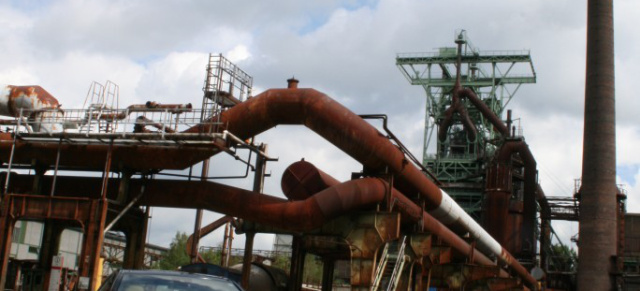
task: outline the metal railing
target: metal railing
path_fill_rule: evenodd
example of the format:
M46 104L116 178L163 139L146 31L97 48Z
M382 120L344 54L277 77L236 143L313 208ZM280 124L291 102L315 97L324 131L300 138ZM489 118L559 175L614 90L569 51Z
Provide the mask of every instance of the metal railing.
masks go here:
M213 121L201 120L202 110L185 107L167 108L147 108L141 105L120 109L93 109L95 108L66 110L50 109L33 111L29 110L22 110L17 118L0 120L0 125L7 126L8 131L13 131L18 137L35 137L58 136L62 133L72 136L101 137L105 138L122 136L122 137L138 135L150 138L162 139L174 137L178 135L190 135L181 132L197 125L223 126L222 124Z
M445 57L451 55L445 50L441 50L433 52L415 52L397 53L397 58L420 58ZM530 55L530 50L492 50L488 51L479 51L479 56L509 56ZM463 56L474 56L475 54L470 51L463 53ZM453 56L456 56L456 51L454 49Z

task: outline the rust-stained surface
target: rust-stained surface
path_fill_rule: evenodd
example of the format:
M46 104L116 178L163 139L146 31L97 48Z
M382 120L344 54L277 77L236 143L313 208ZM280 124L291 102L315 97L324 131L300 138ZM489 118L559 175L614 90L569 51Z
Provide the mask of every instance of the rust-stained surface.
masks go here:
M303 200L331 186L339 184L340 182L326 173L320 170L310 163L305 161L298 161L287 167L283 173L281 180L281 185L284 195L291 200Z
M477 241L469 241L449 229L462 226L483 244L480 249L498 255L499 261L530 286L535 286L535 281L508 251L483 240L487 236L481 228L469 224L466 215L432 180L406 158L404 153L375 127L324 94L312 89L298 89L298 80L290 79L288 89L272 89L223 111L216 126L206 122L182 132L166 129L164 124L145 117L138 120L136 131L128 136L117 134L95 134L90 142L81 139L82 133L32 133L28 136L15 138L9 133L0 133L0 159L24 166L36 162L45 167L56 163L57 152L61 169L103 170L103 178L60 176L55 177L12 174L7 190L13 193L31 193L36 187L45 193L55 184L56 199L84 199L95 202L90 208L91 221L86 222L83 258L93 255L95 248L99 249L106 218L107 201L130 202L135 193L143 193L135 204L146 206L203 209L226 214L221 220L200 231L199 236L236 217L261 226L298 234L296 263L292 265L293 282L301 282L302 255L310 249L333 259L344 256L345 248L304 244L309 234L324 235L345 240L350 247L352 289L370 289L376 264L376 254L385 243L399 238L401 231L415 234L410 237L410 252L423 271L432 266L434 258L441 263L463 260L477 265L496 266L494 261L476 249ZM282 189L289 200L221 184L204 181L110 178L104 173L184 169L210 157L269 129L282 124L298 124L306 126L329 141L362 164L370 176L341 182L304 161L294 163L282 174ZM150 110L166 110L176 113L192 110L190 105L149 103L142 105L133 105L112 116L104 115L99 118L124 118L132 112ZM518 229L525 210L521 205L510 205L507 197L505 207L496 202L496 208L504 208L506 213L496 213L494 220L503 217L511 223L507 229ZM528 156L522 149L505 146L500 151L503 159L499 162L506 165L514 152L533 167L533 171L526 170L525 175L535 173L535 161L528 163ZM497 168L495 190L505 192L509 185L499 183L506 175ZM35 219L43 211L49 211L54 206L36 205L27 216ZM86 259L81 274L95 276L86 272L95 265L97 261ZM497 267L491 278L510 277L507 272ZM78 208L59 202L57 211L67 212ZM458 98L474 99L473 93L459 89ZM459 105L451 108L451 113L466 114ZM400 284L406 287L409 282L405 274ZM47 214L46 219L54 220L63 218ZM453 216L443 215L443 210L456 212ZM139 247L143 238L131 242ZM441 246L434 246L434 235ZM153 127L161 131L151 131L144 127ZM129 266L134 264L129 254ZM441 207L444 197L448 203ZM500 123L494 126L501 132ZM536 198L534 190L529 197Z
M422 211L418 205L393 188L391 192L393 202L396 210L400 212L404 221L420 222L424 230L436 235L459 253L468 257L472 261L482 265L493 265L493 262L478 251L474 251L473 247L437 220L427 213ZM287 178L283 178L283 189L307 189L322 190L340 183L334 178L323 172L308 162L301 161L295 163L287 168L288 176L293 177L315 177L315 179L307 179L301 178L297 179ZM517 262L508 251L503 250L501 257L505 263L511 267L529 283L535 284L535 279L532 278L526 269ZM302 196L310 195L301 190Z
M181 147L143 144L113 144L113 167L135 169L184 169L213 155L225 148L223 143L214 140L213 144L207 145L185 145ZM61 151L59 167L80 167L90 170L102 170L110 146L108 142L99 144L73 143L41 142L27 141L18 139L15 145L15 152L13 158L13 164L31 164L33 158L46 165L54 165L56 161L56 156L59 146ZM0 161L9 161L13 144L13 136L9 133L0 133ZM74 136L74 138L81 138L81 136Z
M232 108L222 113L220 117L221 122L228 125L226 129L242 139L246 139L261 133L278 125L291 124L298 124L306 126L336 146L368 168L380 170L388 166L401 180L405 180L416 189L428 202L427 209L431 210L438 206L442 198L440 189L419 170L406 159L403 153L384 136L371 125L346 108L322 93L313 89L271 89ZM193 127L186 131L194 133L211 131L210 125L204 124Z
M19 117L21 110L28 111L43 109L58 109L60 106L58 100L40 86L16 86L8 85L0 90L0 115Z

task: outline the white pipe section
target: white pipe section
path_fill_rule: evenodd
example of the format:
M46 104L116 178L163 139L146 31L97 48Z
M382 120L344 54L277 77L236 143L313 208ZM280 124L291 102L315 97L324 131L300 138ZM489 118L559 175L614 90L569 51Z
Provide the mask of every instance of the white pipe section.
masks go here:
M442 194L442 199L440 204L437 208L430 212L431 215L444 224L450 226L461 226L468 231L471 237L477 241L477 248L484 253L495 255L498 259L502 253L502 246L488 233L470 216L448 195L445 191L441 190Z

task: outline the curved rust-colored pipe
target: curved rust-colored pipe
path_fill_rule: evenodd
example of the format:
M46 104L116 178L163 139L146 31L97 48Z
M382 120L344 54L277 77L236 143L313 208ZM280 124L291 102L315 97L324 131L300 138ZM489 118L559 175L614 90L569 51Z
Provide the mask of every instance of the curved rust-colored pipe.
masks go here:
M383 200L388 187L382 180L375 178L364 178L357 180L349 181L324 190L304 200L296 201L291 201L267 195L258 195L254 192L221 184L209 182L197 182L162 180L156 180L147 184L145 190L145 196L140 199L139 205L166 207L189 208L201 208L248 220L254 221L292 231L308 231L316 229L329 220L378 203ZM134 189L137 185L132 184L130 189Z
M498 181L504 186L487 189L487 195L488 205L496 206L488 210L486 215L488 231L496 236L501 244L507 243L506 235L503 231L505 222L508 221L508 211L511 189L511 177L510 173L511 169L508 165L513 154L518 153L524 164L524 178L523 217L523 221L520 233L522 242L528 242L534 251L535 241L534 231L536 220L536 207L534 207L538 196L544 194L538 190L537 177L537 164L526 142L518 140L507 140L500 148L495 158L494 163L498 168L503 167L501 171L495 170L489 179Z
M442 193L439 188L405 158L404 154L388 140L385 136L364 120L346 108L322 93L313 89L272 89L231 108L221 114L220 118L221 122L226 125L228 131L243 139L254 136L278 125L293 124L301 124L309 128L332 143L368 168L381 170L388 166L401 179L408 181L424 196L428 203L428 209L436 209L442 200ZM211 125L205 124L200 124L189 129L185 132L207 132L211 131Z
M467 138L471 141L475 141L477 137L477 130L475 126L471 120L466 109L464 105L460 100L459 96L459 90L455 87L452 96L452 102L450 106L444 113L444 118L441 123L439 127L438 134L438 138L441 142L445 141L447 136L447 132L449 128L453 122L453 114L457 112L461 116L462 120L463 126L467 133Z
M425 200L427 209L431 215L446 225L468 231L472 238L477 240L478 249L488 254L499 256L502 251L500 244L496 241L447 194L436 185L416 167L407 160L404 154L381 133L361 118L324 94L312 89L292 89L271 89L222 113L219 118L228 131L243 139L254 136L278 125L289 124L302 124L319 134L369 169L380 170L388 169L395 174L400 183L412 186L406 194L412 195L417 193ZM189 129L185 132L210 132L212 125L202 123Z
M197 234L199 238L203 237L214 231L220 227L233 220L233 217L226 215L201 228ZM186 244L186 251L188 256L191 257L192 255L192 248L195 232L188 237ZM198 261L205 263L204 259L198 254Z
M423 229L436 235L458 252L471 258L476 263L483 265L494 265L496 264L481 253L477 252L468 243L426 212L400 192L395 189L391 189L392 201L395 209L403 214L403 219L407 219L412 222L422 222ZM340 182L336 179L322 171L309 162L304 161L300 161L291 165L286 169L282 179L282 188L285 193L290 192L284 189L296 189L296 194L302 197L310 197L315 193L312 191L320 191L339 184ZM531 284L536 284L535 280L507 251L503 250L500 256L501 260L506 263L524 279Z
M467 98L481 113L494 127L497 131L501 133L503 137L509 136L509 129L499 117L478 97L474 91L468 88L463 88L465 89L460 89L459 94L460 98Z
M474 140L477 135L477 130L474 124L472 123L464 106L460 101L460 98L466 98L480 111L482 115L490 121L498 131L505 137L509 136L509 129L483 101L476 95L474 91L468 88L462 88L461 83L461 65L462 47L463 41L457 41L456 81L452 91L452 104L444 113L445 117L441 123L438 132L438 138L442 143L446 138L447 132L453 121L453 113L457 112L461 115L464 128L466 129L470 140ZM472 135L474 139L470 139Z

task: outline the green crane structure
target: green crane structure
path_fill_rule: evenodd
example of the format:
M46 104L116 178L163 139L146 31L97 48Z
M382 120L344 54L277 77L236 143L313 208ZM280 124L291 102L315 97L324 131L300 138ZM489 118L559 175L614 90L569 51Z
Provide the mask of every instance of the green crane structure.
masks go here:
M443 47L434 52L422 53L399 53L396 58L396 63L400 70L412 85L423 86L427 96L424 137L423 165L433 172L442 183L443 188L470 214L478 220L481 216L482 197L485 181L486 166L493 155L502 138L498 132L493 131L489 121L466 99L461 101L465 114L455 114L447 121L452 123L441 130L440 124L446 119L447 110L452 104L452 91L456 81L458 53L457 47ZM529 51L479 51L467 37L465 30L455 32L455 44L462 44L460 55L460 76L461 86L473 90L477 95L498 117L502 118L506 106L517 92L521 85L536 82L536 75ZM470 122L478 133L469 134ZM434 141L431 137L438 131L438 138ZM521 135L521 132L514 132L513 136ZM435 151L429 148L436 145Z

